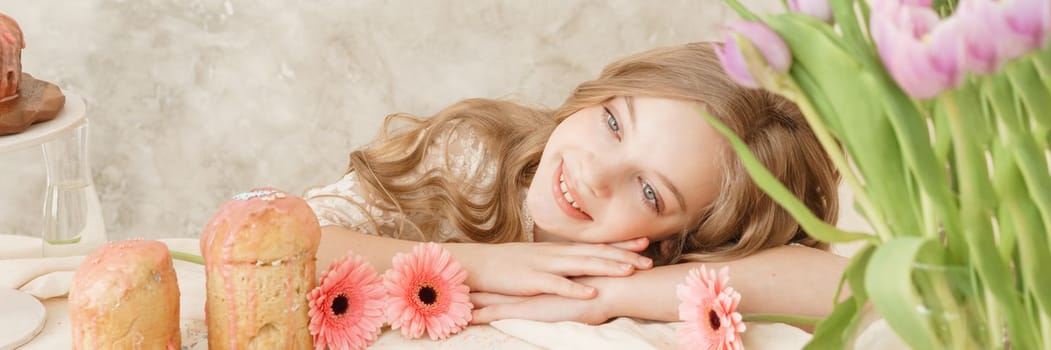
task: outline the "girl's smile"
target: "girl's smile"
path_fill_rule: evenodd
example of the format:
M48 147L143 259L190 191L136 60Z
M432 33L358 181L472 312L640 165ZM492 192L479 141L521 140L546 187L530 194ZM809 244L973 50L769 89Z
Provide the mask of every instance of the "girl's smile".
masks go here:
M572 178L567 175L564 168L564 162L560 162L560 164L556 169L554 175L554 181L552 181L552 188L553 198L556 204L568 217L588 221L593 221L593 218L587 214L586 205L582 202L578 193L575 188Z

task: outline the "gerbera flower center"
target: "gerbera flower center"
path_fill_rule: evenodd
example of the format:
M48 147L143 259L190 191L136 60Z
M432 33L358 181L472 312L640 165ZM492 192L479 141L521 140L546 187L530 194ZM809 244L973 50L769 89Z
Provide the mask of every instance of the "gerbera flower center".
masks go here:
M436 289L429 285L424 285L419 288L417 295L419 300L424 304L429 306L435 303L437 299L438 294Z
M717 313L713 310L709 310L708 316L710 325L713 331L714 330L719 330L719 329L721 325L720 319Z
M336 298L333 299L331 306L334 315L341 315L346 312L349 307L349 301L347 297L343 294L339 294Z

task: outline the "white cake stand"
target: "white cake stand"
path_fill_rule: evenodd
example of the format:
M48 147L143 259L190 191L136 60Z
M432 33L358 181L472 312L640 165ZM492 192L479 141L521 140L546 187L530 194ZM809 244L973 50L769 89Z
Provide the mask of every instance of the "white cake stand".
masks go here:
M0 288L0 350L7 350L14 349L32 340L43 328L46 317L46 311L43 305L33 296L15 289Z
M56 118L48 121L35 124L19 134L0 136L0 153L13 151L41 144L59 138L65 133L85 123L85 105L81 97L66 91L62 91L66 98L64 106Z

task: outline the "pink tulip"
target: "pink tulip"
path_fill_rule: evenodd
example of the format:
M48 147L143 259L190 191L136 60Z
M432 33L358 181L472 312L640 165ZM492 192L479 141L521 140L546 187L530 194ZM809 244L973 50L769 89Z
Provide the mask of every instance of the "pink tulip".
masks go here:
M833 18L832 10L830 4L830 0L788 0L788 5L791 11L805 14L819 19L826 22L832 22Z
M962 81L963 75L962 68L964 48L961 32L958 28L958 23L941 22L935 12L929 8L913 6L902 6L893 11L873 12L870 18L870 30L881 58L891 75L903 90L911 96L919 98L930 98L947 89L958 86Z
M927 37L926 46L927 64L936 77L942 78L948 87L957 87L962 84L965 73L963 69L964 47L959 22L943 22L931 31Z
M1026 52L1042 47L1045 43L1051 30L1051 1L1045 0L1007 0L1003 5L1003 19L1006 26L1009 30L1020 42Z
M933 1L929 0L897 0L903 5L908 6L921 7L930 8Z
M958 5L956 12L952 15L951 20L959 20L965 47L966 56L964 65L966 70L979 73L988 73L996 70L1005 62L1023 55L1045 45L1051 32L1051 0L963 0Z
M727 27L746 39L759 50L768 65L777 71L782 73L787 72L791 64L792 57L787 45L780 36L765 24L758 22L734 22ZM760 85L748 69L746 58L742 52L736 36L732 35L727 35L724 40L724 44L715 46L715 51L727 74L740 85L757 89Z
M791 64L792 57L791 53L783 39L767 25L760 22L736 22L730 24L729 28L748 39L760 50L767 62L778 72L787 72Z
M999 10L997 5L990 0L964 0L959 3L957 9L947 21L959 22L958 26L964 43L964 56L963 68L967 71L984 74L998 70L1003 61L1000 53L1002 47L1008 47L1003 41L1005 26L998 15Z

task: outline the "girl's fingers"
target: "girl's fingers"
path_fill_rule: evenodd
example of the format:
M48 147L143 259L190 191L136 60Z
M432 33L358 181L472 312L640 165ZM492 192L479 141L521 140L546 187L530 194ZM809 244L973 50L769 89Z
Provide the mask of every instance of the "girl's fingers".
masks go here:
M539 308L531 303L513 303L511 304L497 304L478 309L472 310L472 315L471 324L486 324L495 321L505 319L526 319L540 321L554 321L547 308Z
M518 303L527 300L528 297L520 296L515 296L483 292L472 292L470 295L470 301L475 309L478 309L495 305Z
M631 275L635 269L634 265L598 257L584 256L561 256L549 260L545 271L563 276L608 276L619 277Z
M645 236L640 238L618 242L608 244L609 246L617 248L631 251L636 252L640 252L646 249L649 244L649 240Z
M603 258L618 262L632 265L636 268L641 269L649 269L652 265L652 260L641 255L635 252L623 249L604 244L576 244L567 248L567 252L557 255L573 255Z
M595 288L579 283L570 280L561 276L550 274L545 274L539 279L540 285L538 289L541 293L554 294L575 299L592 299L597 293Z
M514 308L516 308L514 304L503 304L499 305L495 305L486 307L479 309L472 310L472 318L469 323L475 325L480 324L487 324L493 321L507 318L511 318L506 315L513 314Z

